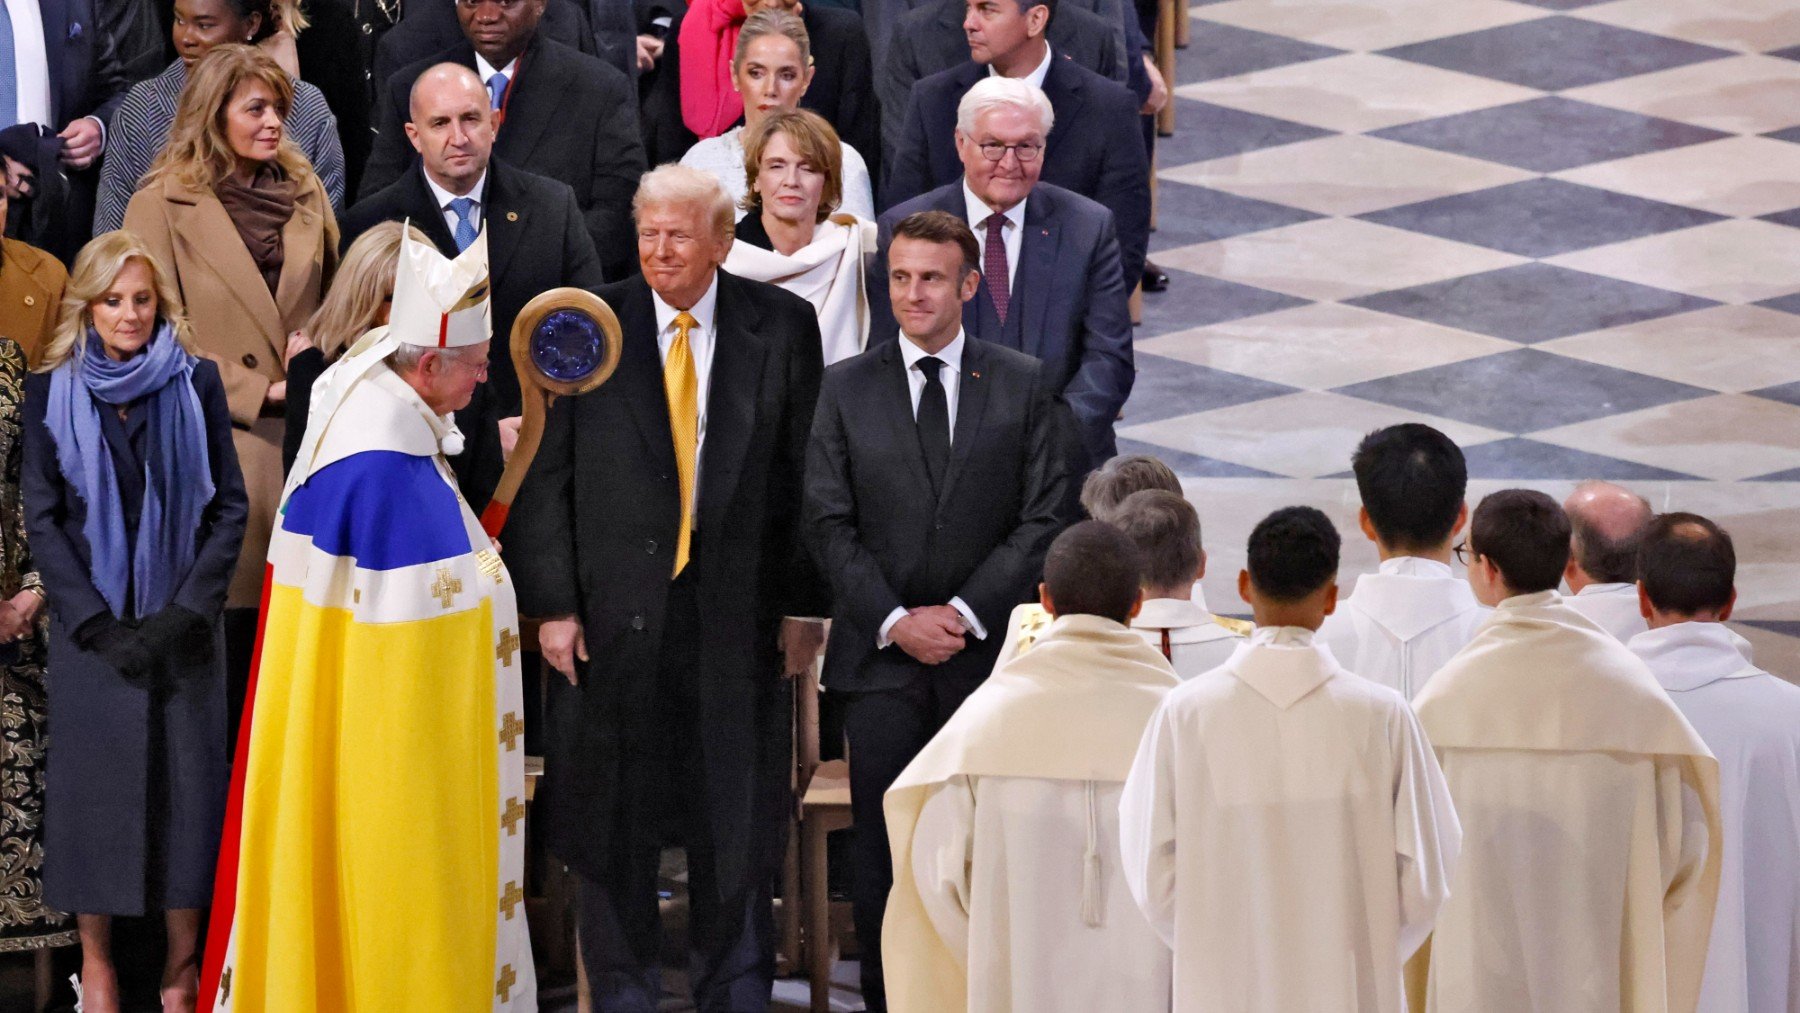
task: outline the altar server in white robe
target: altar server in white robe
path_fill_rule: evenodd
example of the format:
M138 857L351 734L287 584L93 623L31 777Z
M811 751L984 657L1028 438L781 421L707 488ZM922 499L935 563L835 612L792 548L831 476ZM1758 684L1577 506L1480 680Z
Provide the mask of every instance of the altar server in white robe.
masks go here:
M1130 626L1169 660L1182 680L1213 669L1224 663L1250 632L1249 623L1213 615L1208 609L1199 583L1205 574L1206 556L1202 546L1200 518L1194 506L1182 496L1156 488L1131 494L1111 514L1112 522L1134 543L1143 567L1144 602Z
M1189 680L1169 694L1146 731L1121 801L1122 853L1127 884L1145 914L1174 951L1174 1011L1185 1012L1402 1011L1402 964L1428 935L1452 877L1461 838L1457 819L1431 747L1405 700L1396 691L1345 672L1313 635L1335 603L1339 540L1327 517L1312 508L1290 507L1274 513L1255 527L1239 589L1253 610L1258 629L1224 666Z
M1800 1010L1800 688L1754 666L1749 642L1725 626L1735 604L1735 553L1730 535L1705 518L1679 513L1658 516L1643 536L1638 567L1643 612L1651 629L1633 638L1627 646L1644 661L1719 760L1723 849L1720 887L1699 1006L1702 1013Z
M1570 608L1555 590L1568 555L1568 518L1555 502L1540 492L1518 489L1490 494L1474 511L1469 539L1471 583L1479 600L1497 607L1471 643L1434 677L1413 703L1439 756L1465 832L1465 846L1434 935L1408 971L1412 1009L1464 1013L1691 1013L1696 1006L1720 874L1719 764L1640 659L1595 624Z
M1563 505L1571 525L1571 553L1563 575L1571 595L1566 604L1602 627L1623 643L1648 628L1638 606L1636 559L1639 539L1655 513L1646 499L1614 483L1589 480L1578 485Z
M1147 720L1177 680L1164 658L1124 625L1140 602L1139 569L1132 543L1110 525L1089 521L1068 528L1049 548L1040 595L1052 621L1023 654L994 672L906 769L884 797L895 876L882 931L888 1008L898 1013L1095 1013L1164 1013L1170 1004L1170 953L1134 904L1121 878L1118 805L1121 787Z
M1360 576L1352 592L1320 628L1319 638L1349 670L1413 698L1439 668L1466 645L1488 613L1475 598L1466 581L1451 572L1452 541L1466 526L1466 464L1461 450L1445 434L1421 423L1404 423L1368 433L1351 459L1362 504L1359 514L1361 532L1376 545L1380 560L1378 571Z

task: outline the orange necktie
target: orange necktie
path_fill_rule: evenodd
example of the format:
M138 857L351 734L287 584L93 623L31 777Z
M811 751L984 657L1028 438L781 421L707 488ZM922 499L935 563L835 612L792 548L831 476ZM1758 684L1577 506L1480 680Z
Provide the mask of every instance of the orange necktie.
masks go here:
M664 365L664 383L676 460L681 514L673 573L677 577L688 563L691 541L696 471L698 414L697 373L690 345L690 330L699 323L684 310L675 317L676 334L669 348Z

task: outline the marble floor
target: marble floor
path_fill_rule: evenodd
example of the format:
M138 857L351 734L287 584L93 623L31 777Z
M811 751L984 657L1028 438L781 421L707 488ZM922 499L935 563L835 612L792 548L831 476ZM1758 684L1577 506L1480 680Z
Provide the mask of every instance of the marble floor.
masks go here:
M1293 502L1325 507L1346 533L1345 580L1374 566L1374 549L1356 536L1348 454L1365 431L1401 420L1427 421L1454 437L1469 455L1472 497L1518 484L1561 495L1582 478L1611 478L1643 493L1659 508L1707 513L1734 533L1740 557L1740 624L1766 666L1800 679L1800 8L1785 0L1216 0L1191 7L1191 45L1178 55L1177 134L1159 141L1159 209L1152 256L1174 277L1168 293L1149 297L1137 341L1139 377L1119 430L1124 450L1155 453L1177 467L1202 513L1212 565L1205 586L1217 611L1241 611L1233 585L1249 528L1270 509Z

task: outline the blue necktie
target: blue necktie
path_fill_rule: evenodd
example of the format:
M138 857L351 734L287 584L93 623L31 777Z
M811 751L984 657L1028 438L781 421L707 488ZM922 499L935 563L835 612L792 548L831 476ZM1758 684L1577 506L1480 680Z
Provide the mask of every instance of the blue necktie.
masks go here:
M18 92L15 44L12 25L6 7L5 0L0 0L0 128L16 125L18 118Z
M487 82L487 88L490 94L492 110L498 110L502 108L509 81L508 77L503 73L496 72Z
M466 250L477 238L478 230L471 217L475 202L472 198L460 197L452 200L448 206L457 219L453 237L459 253Z

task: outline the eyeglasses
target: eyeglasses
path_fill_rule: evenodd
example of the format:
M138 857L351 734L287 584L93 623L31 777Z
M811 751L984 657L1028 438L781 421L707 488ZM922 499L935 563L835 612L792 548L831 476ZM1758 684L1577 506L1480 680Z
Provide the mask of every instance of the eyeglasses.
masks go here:
M1478 554L1466 540L1456 544L1453 548L1453 553L1459 564L1465 567L1469 566L1473 560L1480 558Z
M978 146L984 158L991 162L1001 162L1008 151L1013 152L1021 164L1027 164L1035 162L1039 159L1044 147L1041 143L1029 142L1009 145L991 141L980 143Z

